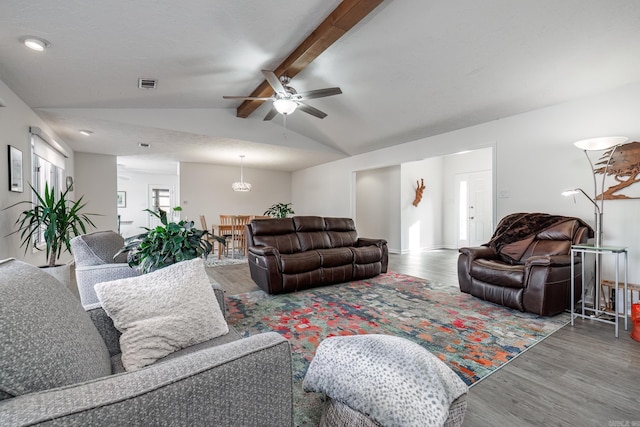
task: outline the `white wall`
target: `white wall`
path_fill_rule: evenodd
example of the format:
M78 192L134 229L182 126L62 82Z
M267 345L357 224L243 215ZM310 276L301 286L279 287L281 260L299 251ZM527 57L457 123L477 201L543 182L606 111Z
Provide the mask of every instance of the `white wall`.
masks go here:
M330 216L351 216L353 210L350 204L353 187L351 176L354 171L398 165L406 162L495 145L495 157L496 191L509 191L509 198L497 198L496 217L501 218L510 213L527 211L578 216L593 224L593 207L586 198L577 198L575 203L559 194L564 190L579 187L592 188L592 175L583 153L573 146L572 142L586 138L611 135L624 135L635 141L640 140L640 84L634 84L596 96L486 123L437 136L423 139L294 172L292 182L293 203L304 208L304 212ZM629 246L630 282L640 283L640 199L606 201L604 222L604 243L611 245ZM604 272L605 277L610 269L605 265Z
M198 163L180 163L180 183L181 205L183 209L183 218L187 217L195 221L199 227L199 215L205 215L208 227L218 223L220 214L261 215L273 204L278 202L287 203L291 202L291 172L273 171L260 169L244 168L244 180L252 185L252 191L244 193L240 192L234 192L231 188L232 183L240 180L240 168ZM298 206L293 205L294 211L299 214Z
M401 245L400 236L400 195L398 191L400 184L400 166L360 171L356 173L356 210L355 221L358 235L362 237L386 239L390 252L400 252Z
M442 207L443 167L443 157L440 156L414 162L407 162L402 164L401 197L399 204L401 211L401 228L402 252L426 250L443 247L443 211ZM416 195L417 182L424 178L425 189L421 200L417 207L412 205Z
M0 167L2 171L0 175L0 210L18 202L31 200L31 191L29 187L31 180L31 156L29 126L36 126L59 143L69 155L65 167L67 175L74 176L74 156L72 150L60 139L53 132L26 104L0 80L0 97L7 106L0 108ZM14 257L36 265L42 265L46 264L44 251L34 252L30 249L25 254L24 249L20 247L20 240L18 235L4 236L16 230L15 222L20 212L29 206L25 204L9 209L0 211L0 259ZM8 192L8 145L12 145L22 151L23 157L23 169L24 193ZM72 258L67 252L61 255L61 262L66 262Z
M117 230L116 215L116 178L117 168L115 156L76 152L75 159L74 191L78 199L81 195L86 205L86 212L99 214L101 216L90 216L96 227L86 232L91 232L99 230Z

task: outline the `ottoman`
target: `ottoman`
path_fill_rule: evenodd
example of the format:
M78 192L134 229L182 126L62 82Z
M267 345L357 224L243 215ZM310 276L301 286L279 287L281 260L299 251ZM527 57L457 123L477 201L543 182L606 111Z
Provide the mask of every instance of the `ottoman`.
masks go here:
M464 382L438 358L419 345L406 339L387 335L371 334L328 338L320 344L306 374L303 384L304 391L324 392L328 398L321 419L320 426L461 426L466 409L466 396L468 388Z

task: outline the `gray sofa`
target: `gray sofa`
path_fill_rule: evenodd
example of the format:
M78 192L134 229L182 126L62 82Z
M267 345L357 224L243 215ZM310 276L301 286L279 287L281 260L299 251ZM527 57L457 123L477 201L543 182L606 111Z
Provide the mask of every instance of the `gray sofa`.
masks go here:
M75 237L70 242L75 264L76 278L80 299L83 305L88 305L99 302L94 289L95 284L102 282L120 279L139 275L141 273L127 265L127 254L123 253L114 258L116 254L124 245L124 237L113 231L100 231Z
M228 334L174 353L148 367L132 372L123 372L119 359L119 333L99 304L87 306L85 310L65 286L37 267L15 260L0 261L0 388L0 426L48 425L83 426L119 425L136 426L292 426L292 390L291 357L289 343L277 333L266 333L242 339L232 329ZM219 287L215 292L219 302L224 302Z

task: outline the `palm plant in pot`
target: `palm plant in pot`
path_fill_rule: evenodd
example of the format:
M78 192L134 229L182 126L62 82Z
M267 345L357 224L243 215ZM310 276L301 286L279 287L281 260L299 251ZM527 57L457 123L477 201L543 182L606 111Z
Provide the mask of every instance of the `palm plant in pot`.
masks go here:
M56 277L68 286L70 279L69 266L62 266L62 272L50 271L56 267L60 267L57 263L63 251L71 253L70 240L77 235L86 234L87 226L96 227L89 216L94 214L81 212L87 204L82 202L83 196L75 201L67 199L71 189L70 185L56 197L54 187L49 188L48 184L45 184L44 192L41 196L34 187L29 185L36 200L18 202L4 209L8 209L23 204L27 204L31 207L21 212L16 222L18 229L9 235L20 233L21 244L25 249L25 253L31 247L41 250L39 246L39 236L42 236L46 250L48 272Z
M290 214L296 214L291 207L292 203L275 203L269 208L265 211L263 215L269 216L273 218L286 218Z
M212 246L206 236L210 236L215 240L224 244L225 240L221 237L212 235L206 230L200 230L195 227L193 221L180 220L179 222L169 222L166 211L160 209L159 212L149 209L144 210L159 219L161 224L153 228L144 228L146 232L127 238L123 248L115 255L128 252L127 258L129 266L138 269L144 274L178 262L200 257L205 258L212 250ZM178 212L183 209L175 206L174 211Z

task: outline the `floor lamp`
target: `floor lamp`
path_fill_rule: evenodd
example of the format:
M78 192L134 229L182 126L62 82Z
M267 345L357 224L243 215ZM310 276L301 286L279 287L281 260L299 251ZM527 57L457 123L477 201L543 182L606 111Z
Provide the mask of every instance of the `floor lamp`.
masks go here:
M593 198L580 188L563 192L562 194L566 196L573 195L580 193L587 197L594 206L595 224L596 228L595 233L595 246L598 247L602 246L604 202L605 180L610 163L617 148L629 139L626 137L601 137L577 141L573 144L578 148L583 150L592 170L594 194ZM592 151L605 151L609 149L604 168L600 169L596 168L588 153ZM595 261L595 283L601 286L601 255L597 254ZM602 170L602 179L600 189L598 189L597 176L598 170ZM597 305L594 300L594 307ZM599 164L602 164L603 158Z

